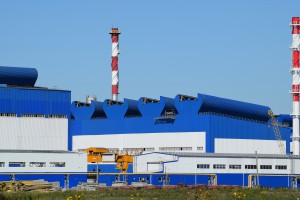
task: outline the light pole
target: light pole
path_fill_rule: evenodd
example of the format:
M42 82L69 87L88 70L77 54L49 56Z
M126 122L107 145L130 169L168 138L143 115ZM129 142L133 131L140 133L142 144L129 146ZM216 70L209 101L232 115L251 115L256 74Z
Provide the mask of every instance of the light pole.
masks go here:
M96 178L96 182L98 186L99 182L98 184L99 180L99 172L98 159L98 154L97 157L96 162L97 160L96 164L97 163L96 169L97 171Z
M256 159L256 167L257 171L256 169L257 173L257 186L261 185L259 183L258 167L258 160L257 151L255 151Z

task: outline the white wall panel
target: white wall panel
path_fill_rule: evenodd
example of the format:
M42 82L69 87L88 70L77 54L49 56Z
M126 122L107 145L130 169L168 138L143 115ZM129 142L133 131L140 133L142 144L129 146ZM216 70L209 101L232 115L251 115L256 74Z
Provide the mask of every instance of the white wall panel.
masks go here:
M121 134L99 135L87 135L73 136L73 150L84 149L91 147L119 148L121 150L124 148L154 148L154 151L159 151L159 147L192 147L192 152L201 152L205 152L205 132L177 132L175 133L149 133ZM203 150L197 151L197 147L203 147Z
M245 165L256 165L256 161L255 157L251 158L245 158L223 157L196 157L188 156L190 157L168 155L159 153L152 153L148 154L143 154L136 157L134 165L134 172L141 173L150 172L154 169L149 170L147 163L162 163L163 168L161 169L165 172L170 173L206 173L211 174L220 173L224 173L228 174L233 173L243 173L247 174L252 173L254 174L258 171L255 169L245 169ZM262 169L258 168L259 173L264 174L291 174L291 160L288 158L281 158L271 157L269 158L257 158L258 165L272 165L272 169ZM209 169L203 169L197 168L197 164L205 164L209 165ZM221 165L219 164L225 165L225 169L214 169L213 166L215 164ZM230 169L228 165L241 165L241 169ZM279 165L287 166L287 169L279 170L274 166ZM297 166L300 164L300 159L294 159L294 165ZM300 168L295 166L295 174L300 174Z
M162 168L162 164L158 163L154 164L156 163L148 163L147 166L147 172L159 172L163 170Z
M61 152L57 153L45 152L36 152L38 153L30 152L20 152L16 153L10 152L0 152L0 162L4 162L5 166L0 168L0 173L3 172L87 172L87 153ZM9 162L25 162L25 167L9 167ZM49 162L64 162L66 167L51 167ZM46 166L44 167L40 167L30 166L30 162L45 162Z
M177 162L178 160L178 156L165 154L163 153L146 153L135 157L133 165L133 171L136 172L147 172L152 171L150 172L162 171L163 163L173 162ZM150 170L149 168L150 166Z
M252 154L256 151L260 154L281 154L278 144L279 143L275 140L264 140L244 139L230 139L216 138L215 141L215 153L248 153ZM286 149L286 142L282 141L284 145L284 149Z
M1 138L0 143L0 149L8 149L41 150L68 150L68 120L63 118L51 118L17 117L0 117L0 134Z

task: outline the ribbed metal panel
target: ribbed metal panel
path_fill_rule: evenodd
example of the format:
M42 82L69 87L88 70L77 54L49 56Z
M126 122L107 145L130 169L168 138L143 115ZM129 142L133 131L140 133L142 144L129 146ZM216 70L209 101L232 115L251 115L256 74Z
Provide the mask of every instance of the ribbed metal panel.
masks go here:
M214 142L215 153L237 153L237 152L245 154L246 153L250 154L255 152L256 151L261 154L281 154L280 148L279 148L277 140L273 140L247 139L232 139L216 138ZM284 145L284 150L286 150L286 142L282 141Z
M72 173L76 173L80 172L82 173L87 172L87 167L86 162L87 156L83 153L71 153L73 154L61 152L57 153L51 152L38 153L25 151L26 152L1 152L1 162L5 162L5 166L0 168L0 174L4 172L7 173L31 173ZM22 167L9 167L9 162L24 162L26 166ZM45 167L31 167L29 162L45 162ZM65 162L65 167L51 167L50 164L52 162ZM29 176L33 178L28 180L34 180L33 175L27 174Z
M253 120L263 121L267 122L269 120L268 111L270 108L266 106L262 106L260 105L242 102L213 96L201 94L198 94L198 100L202 101L202 105L199 112L207 113L205 112L213 113L222 114L230 116L245 118Z
M33 88L27 89L29 88L14 88L0 87L0 113L14 113L20 116L23 114L41 114L47 117L51 114L56 115L64 115L69 116L70 111L70 107L71 95L70 91L56 90L41 89Z
M125 117L128 116L126 117L131 116L141 116L140 109L139 111L138 105L138 101L129 99L124 99L124 104L128 107L126 113L125 112Z
M68 150L68 119L52 118L19 117L0 117L0 138L1 136L0 145L0 149L8 149L31 150Z
M281 125L285 125L291 127L292 127L292 122L293 124L292 119L293 119L291 115L290 115L283 114L279 115L278 121Z
M38 73L36 69L34 68L26 68L14 67L10 67L0 66L0 84L14 85L21 86L34 86L36 81L38 77Z
M161 96L160 101L151 101L145 102L142 97L138 103L138 107L136 107L136 102L133 101L131 106L126 105L127 100L121 105L113 105L107 106L105 101L103 104L104 112L108 118L98 119L91 119L92 113L96 110L89 107L81 107L77 108L72 105L72 112L75 118L71 123L70 135L74 136L85 135L133 134L161 133L202 132L206 132L206 152L214 152L215 138L220 138L262 140L276 140L272 125L269 124L268 111L269 107L242 102L199 94L198 98L194 98L181 100L176 95L175 99L162 97ZM289 152L290 147L289 143L290 141L291 129L288 127L280 127L282 138L287 143L286 152ZM161 115L165 109L173 109L176 113L173 120L157 120ZM127 118L124 114L127 112L137 111L138 108L142 116L134 116ZM181 146L182 141L178 140L175 146ZM168 135L171 139L172 134ZM197 142L201 144L202 140ZM143 138L147 141L147 137ZM119 137L115 136L116 140Z

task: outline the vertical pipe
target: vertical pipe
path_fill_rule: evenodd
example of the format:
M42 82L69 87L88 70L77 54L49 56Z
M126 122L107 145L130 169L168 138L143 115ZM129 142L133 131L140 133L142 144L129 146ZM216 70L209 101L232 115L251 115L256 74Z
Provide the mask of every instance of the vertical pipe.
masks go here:
M294 155L298 155L300 154L299 137L299 114L300 116L299 109L299 83L300 85L299 70L300 66L299 61L299 47L300 41L299 37L300 29L300 18L298 17L293 17L292 20L291 24L292 28L292 40L293 40L291 48L292 54L292 71L291 69L292 75L292 89L293 109L292 113L293 121L292 145L293 156Z
M119 34L121 34L121 32L117 29L119 28L112 28L110 33L108 34L111 34L112 44L112 60L111 64L112 70L112 100L117 101L118 101L119 87L119 78L118 63L119 45Z
M259 187L260 186L259 179L259 173L258 169L259 171L258 158L257 151L255 151L256 159L256 184L257 182L256 186Z

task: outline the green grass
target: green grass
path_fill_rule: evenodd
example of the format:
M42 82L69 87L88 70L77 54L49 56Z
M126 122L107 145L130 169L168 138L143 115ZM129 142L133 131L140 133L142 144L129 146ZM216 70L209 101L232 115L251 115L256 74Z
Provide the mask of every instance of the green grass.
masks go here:
M300 190L282 189L260 189L236 188L228 187L230 188L219 187L209 188L205 186L199 186L195 187L180 187L158 188L159 187L151 188L128 188L130 187L122 188L107 188L96 191L75 191L53 192L20 192L14 193L0 192L0 200L50 200L66 200L72 196L72 200L88 200L92 199L96 200L100 199L105 200L176 200L210 200L219 199L223 200L240 199L258 200L271 199L279 200L286 199L296 200L298 197L300 200Z

